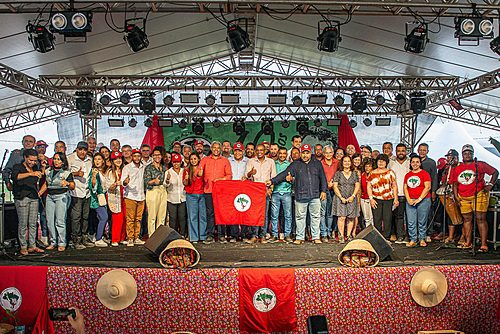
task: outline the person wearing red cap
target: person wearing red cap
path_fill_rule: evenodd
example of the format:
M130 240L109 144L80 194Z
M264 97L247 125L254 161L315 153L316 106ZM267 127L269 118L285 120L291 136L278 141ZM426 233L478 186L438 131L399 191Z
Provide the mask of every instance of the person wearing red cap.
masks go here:
M144 176L144 186L146 190L147 220L147 232L150 237L159 226L165 224L167 212L167 190L164 182L167 169L162 163L163 156L162 151L159 147L154 147L152 154L152 163L145 167Z
M450 149L445 156L445 164L440 166L439 161L444 158L438 159L438 178L440 181L440 188L436 191L439 195L441 193L445 195L452 194L453 192L453 186L451 182L451 176L454 170L459 162L459 153L454 149ZM442 218L444 222L448 221L448 236L444 242L447 243L453 243L455 240L455 233L456 227L446 215ZM460 239L459 244L463 244L464 240L464 236L463 233ZM452 200L449 196L445 200ZM444 198L441 203L444 205Z
M200 158L201 159L203 159L205 157L204 152L204 144L202 140L200 139L196 139L198 140L195 140L193 145L195 150L198 154Z
M184 170L181 166L182 162L182 156L177 153L172 153L172 162L173 166L166 172L167 198L168 199L167 208L169 216L169 222L170 226L186 238L187 236L186 203L186 195L183 180L183 174Z
M294 243L298 245L303 244L305 237L306 217L308 209L310 215L311 231L313 242L317 244L322 243L320 239L320 221L321 201L326 200L327 183L325 174L321 162L316 159L312 159L312 150L310 144L305 144L301 146L301 158L293 162L282 172L275 177L265 182L268 186L275 185L285 181L293 182L295 193L296 236Z
M144 166L141 161L142 156L140 150L134 149L132 152L132 162L125 166L121 176L121 180L124 187L124 193L126 213L126 232L128 241L127 246L141 245L145 242L139 239L140 230L140 226L145 204L144 179Z
M240 142L236 142L233 146L233 155L228 158L231 167L232 175L232 180L246 180L245 173L247 163L249 159L244 155L244 145ZM233 226L229 226L230 232L230 242L236 242L236 239L240 237L240 226L236 225L231 225ZM248 230L247 226L242 226L242 234L246 234Z

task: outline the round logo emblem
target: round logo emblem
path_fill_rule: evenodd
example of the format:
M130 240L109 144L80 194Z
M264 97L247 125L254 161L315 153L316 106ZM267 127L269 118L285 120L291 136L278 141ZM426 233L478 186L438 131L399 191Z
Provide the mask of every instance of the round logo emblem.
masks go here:
M419 186L421 183L421 181L419 177L417 176L412 176L408 178L407 182L407 186L411 188L415 188Z
M473 170L463 170L459 175L457 179L458 182L463 185L468 185L472 184L475 180L475 174Z
M268 312L272 310L276 305L277 299L275 294L271 289L267 288L262 288L258 290L254 293L253 300L253 304L256 309L261 312Z
M0 295L0 306L7 311L14 312L18 310L22 303L22 296L20 292L17 288L13 287L10 287L3 290Z
M251 206L251 200L249 196L245 194L240 194L236 196L233 203L236 210L240 212L244 212L248 210Z

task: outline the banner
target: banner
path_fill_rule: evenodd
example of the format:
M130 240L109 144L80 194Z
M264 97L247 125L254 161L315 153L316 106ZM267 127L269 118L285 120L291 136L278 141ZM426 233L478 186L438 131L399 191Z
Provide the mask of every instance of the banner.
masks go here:
M265 333L276 332L285 332L297 329L297 318L295 308L295 280L294 269L290 268L288 269L267 269L263 270L247 269L239 269L240 320L240 330L243 332L261 332Z
M216 225L240 225L263 226L264 222L264 215L266 204L266 187L263 183L248 181L230 180L214 182L212 195L213 201Z

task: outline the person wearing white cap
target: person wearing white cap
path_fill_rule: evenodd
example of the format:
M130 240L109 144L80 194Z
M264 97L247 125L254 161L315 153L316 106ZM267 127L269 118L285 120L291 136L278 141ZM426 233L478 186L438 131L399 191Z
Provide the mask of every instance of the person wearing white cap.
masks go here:
M464 220L463 234L465 235L465 243L457 247L464 249L472 249L472 221L473 215L475 213L481 241L481 245L478 252L488 252L487 240L488 228L486 217L489 204L489 193L498 178L499 173L497 169L482 161L478 161L474 156L474 149L472 145L467 144L462 147L462 153L463 163L459 164L453 171L451 178L453 186L454 195L460 206L460 210L463 216ZM489 184L484 181L485 174L492 175Z

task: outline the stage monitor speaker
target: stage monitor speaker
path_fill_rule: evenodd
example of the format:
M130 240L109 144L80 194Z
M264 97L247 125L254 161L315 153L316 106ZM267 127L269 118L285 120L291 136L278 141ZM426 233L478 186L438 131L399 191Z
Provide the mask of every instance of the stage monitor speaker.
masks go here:
M10 202L5 202L4 225L4 240L17 239L18 235L18 218L16 209L14 203ZM2 214L1 209L0 205L0 214Z
M379 256L380 262L393 254L394 250L391 245L383 236L373 225L370 225L364 229L359 233L357 234L355 239L363 239L369 242L375 250Z
M176 231L168 226L160 225L156 230L149 238L146 242L144 246L152 252L159 256L169 243L173 241L178 239L182 239L182 236Z
M315 315L307 318L307 320L308 334L327 334L329 333L328 329L328 325L326 317L322 315Z

